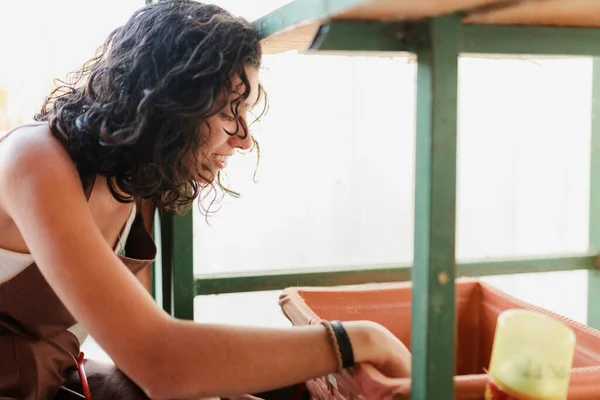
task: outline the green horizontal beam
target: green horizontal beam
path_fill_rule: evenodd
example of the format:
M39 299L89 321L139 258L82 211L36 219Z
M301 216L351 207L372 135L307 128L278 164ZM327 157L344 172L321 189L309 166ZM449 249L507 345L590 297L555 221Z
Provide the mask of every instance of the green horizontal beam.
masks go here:
M459 52L463 54L493 54L555 56L600 56L600 29L594 28L498 25L463 24L459 39ZM366 21L334 20L321 25L309 49L310 52L328 52L339 53L372 52L391 53L414 52L416 43L421 40L425 22L415 22L411 23Z
M298 271L259 271L250 273L205 275L196 275L195 283L196 295L202 295L258 291L277 290L294 286L328 286L360 284L367 282L381 282L404 281L410 280L410 267L391 265L383 266L347 268L342 269L322 268Z
M326 1L320 0L295 0L269 13L253 22L255 27L263 38L271 35L294 27L298 25L304 24L326 19L338 14L347 9L368 3L371 0L330 0Z
M323 268L297 271L261 271L249 273L215 274L195 275L195 296L205 295L274 290L280 290L287 287L302 286L329 286L406 281L411 280L411 266L389 264L369 267L360 266L330 269ZM504 260L489 260L457 264L457 276L473 277L529 273L600 269L600 257L594 253L574 254L532 259L528 258Z
M463 29L463 35L460 45L460 52L465 53L488 54L552 55L563 56L593 56L600 55L600 28L568 27L526 26L506 25L474 25L464 24Z
M406 43L398 39L402 38L402 29L400 25L396 23L371 21L333 21L320 26L308 51L331 52L360 52L364 51L373 52L408 52Z
M561 255L542 258L528 258L484 261L461 263L458 266L458 276L475 277L518 274L583 270L600 269L600 256L595 253L582 253L584 254Z

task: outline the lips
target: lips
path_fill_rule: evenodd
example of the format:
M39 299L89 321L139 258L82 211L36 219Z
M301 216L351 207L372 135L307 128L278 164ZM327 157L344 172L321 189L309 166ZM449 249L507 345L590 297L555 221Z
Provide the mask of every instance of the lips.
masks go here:
M219 169L222 169L226 167L230 156L228 155L213 155L213 158L214 162Z

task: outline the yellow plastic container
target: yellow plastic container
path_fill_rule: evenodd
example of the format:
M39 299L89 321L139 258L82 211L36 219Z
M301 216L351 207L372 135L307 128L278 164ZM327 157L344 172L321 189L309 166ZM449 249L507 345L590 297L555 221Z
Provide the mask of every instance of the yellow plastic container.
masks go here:
M572 329L554 318L537 312L521 309L511 309L501 313L498 318L488 373L490 380L486 393L486 399L491 400L509 399L528 400L566 400L576 343L575 334Z

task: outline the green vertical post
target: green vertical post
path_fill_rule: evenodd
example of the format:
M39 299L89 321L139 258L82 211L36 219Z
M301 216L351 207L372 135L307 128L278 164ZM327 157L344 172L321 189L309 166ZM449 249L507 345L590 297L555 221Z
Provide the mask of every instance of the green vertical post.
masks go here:
M190 210L186 215L180 216L173 216L173 244L172 249L173 267L172 271L173 277L173 315L177 318L193 320L194 281L193 264L193 212Z
M596 252L600 252L600 60L594 58L593 62L592 87L592 121L591 125L590 190L589 223L589 250ZM600 330L600 270L590 270L588 273L588 298L587 325Z
M447 15L431 19L415 30L408 39L417 56L417 109L416 132L414 249L412 304L411 350L413 355L412 362L412 383L411 400L453 400L453 379L455 368L455 232L456 188L458 48L461 23L457 15Z
M160 212L160 252L161 280L162 306L165 312L173 316L173 268L173 216L165 212Z
M166 213L161 214L161 253L162 275L163 309L168 313L177 318L193 320L194 283L193 266L193 214L190 210L186 215L176 216Z

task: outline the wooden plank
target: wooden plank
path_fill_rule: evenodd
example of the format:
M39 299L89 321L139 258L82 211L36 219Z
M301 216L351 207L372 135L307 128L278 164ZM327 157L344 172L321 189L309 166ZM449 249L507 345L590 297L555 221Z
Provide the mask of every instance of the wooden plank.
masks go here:
M377 0L356 6L347 11L335 16L335 19L368 20L380 20L384 21L401 20L412 20L465 10L478 9L498 2L500 0Z
M263 39L261 43L262 49L264 54L276 54L292 50L297 50L304 51L308 49L316 34L321 24L321 19L319 21L298 26L292 29L286 30L273 35L268 36Z
M475 12L463 19L464 23L494 24L507 25L567 26L590 27L600 27L600 1L596 0L529 0L507 7L498 8L487 11Z
M444 14L458 12L465 16L461 20L466 24L516 25L590 27L600 27L600 1L596 0L328 0L295 0L257 20L255 24L263 36L263 52L267 54L278 53L291 50L306 51L310 46L320 25L333 20L391 21L411 21Z

